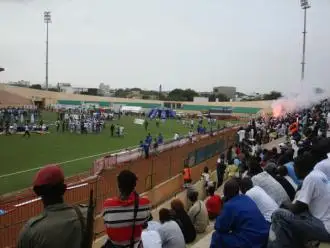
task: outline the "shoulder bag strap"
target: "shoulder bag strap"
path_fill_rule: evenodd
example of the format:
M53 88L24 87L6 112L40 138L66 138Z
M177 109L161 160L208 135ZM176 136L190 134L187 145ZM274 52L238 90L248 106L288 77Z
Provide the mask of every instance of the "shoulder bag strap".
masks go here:
M199 200L199 207L200 207L198 212L194 215L194 221L195 221L197 217L200 213L201 211L201 206L202 208L201 203Z
M84 218L82 213L79 207L79 206L74 205L72 206L78 217L81 227L81 233L82 237L81 242L81 247L84 247L83 241L85 236L85 230L86 228Z
M135 238L135 232L136 222L137 214L139 206L139 196L135 191L134 193L134 215L132 229L132 234L130 244L130 248L134 248Z

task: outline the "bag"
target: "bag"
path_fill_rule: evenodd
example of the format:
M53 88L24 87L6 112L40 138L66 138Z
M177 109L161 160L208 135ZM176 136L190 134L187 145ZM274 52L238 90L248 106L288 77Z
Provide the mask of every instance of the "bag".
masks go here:
M136 220L139 204L139 196L135 191L134 193L135 198L134 201L134 214L132 228L132 233L130 241L130 248L134 248L135 239L134 236L136 224ZM106 243L100 248L120 248L120 246L116 246L115 243L114 245L110 239L107 239ZM142 248L141 244L143 243L141 241L140 244L137 246L140 248Z

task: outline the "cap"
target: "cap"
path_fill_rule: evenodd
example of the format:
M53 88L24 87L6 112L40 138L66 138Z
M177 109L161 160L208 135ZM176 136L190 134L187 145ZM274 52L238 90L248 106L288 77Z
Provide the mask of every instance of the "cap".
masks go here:
M52 164L50 165L48 165L39 170L37 174L36 174L33 182L33 186L51 185L55 185L59 183L64 182L64 175L63 171L58 165Z

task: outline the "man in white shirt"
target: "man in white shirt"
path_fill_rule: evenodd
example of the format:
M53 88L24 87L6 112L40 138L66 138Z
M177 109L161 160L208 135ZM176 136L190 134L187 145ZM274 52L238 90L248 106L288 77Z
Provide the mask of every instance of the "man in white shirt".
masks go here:
M149 222L144 223L143 227L142 225L143 230L141 236L142 243L144 248L162 248L162 243L158 230L161 225L158 223L153 221L149 221ZM156 225L153 224L155 223Z
M239 143L241 143L245 137L245 131L243 128L237 132L239 139Z
M262 214L269 223L271 222L271 217L274 211L278 209L279 207L277 203L260 187L258 186L253 186L253 184L251 178L247 177L241 179L240 184L240 191L244 194L252 199L256 204Z
M284 203L281 207L285 209L280 209L274 212L272 216L272 223L269 236L268 248L286 247L295 248L304 247L305 243L315 240L323 242L330 242L330 185L327 176L322 172L317 170L313 170L315 163L315 158L310 154L308 153L301 156L299 156L295 162L294 168L298 178L299 179L304 179L302 187L294 203Z
M315 165L314 170L318 170L324 173L328 178L329 181L330 179L330 153L329 153L327 158L321 161Z
M280 206L283 202L290 201L290 199L288 195L280 183L275 180L270 174L265 171L263 172L258 174L252 177L252 181L254 186L259 186Z

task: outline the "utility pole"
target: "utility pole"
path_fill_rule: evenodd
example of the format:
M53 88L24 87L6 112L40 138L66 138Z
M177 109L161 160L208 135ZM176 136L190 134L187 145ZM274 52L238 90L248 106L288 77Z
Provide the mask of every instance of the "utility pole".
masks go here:
M48 92L48 43L49 33L48 31L49 23L51 23L51 12L49 11L45 11L44 14L44 21L46 24L46 68L45 79L46 89Z
M305 73L305 66L306 62L305 61L306 43L306 37L307 31L306 33L307 15L307 9L311 7L311 6L308 1L309 0L301 0L301 8L303 9L304 13L304 21L303 38L303 46L302 55L302 59L301 66L302 64L301 73L301 81L305 80L304 79Z

